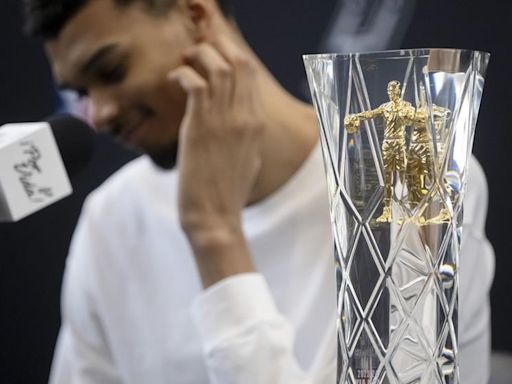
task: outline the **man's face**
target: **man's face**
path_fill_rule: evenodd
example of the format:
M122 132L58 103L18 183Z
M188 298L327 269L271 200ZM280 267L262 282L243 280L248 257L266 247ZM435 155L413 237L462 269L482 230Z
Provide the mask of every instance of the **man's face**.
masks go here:
M88 96L90 100L92 122L99 131L109 131L127 146L147 153L162 165L171 166L175 163L179 126L185 109L186 95L175 86L171 86L166 77L171 70L182 64L182 52L194 43L190 26L183 10L178 5L166 15L156 16L147 12L139 2L124 8L117 8L111 0L90 0L88 4L71 19L56 39L49 41L46 45L56 80L62 87L73 89Z
M400 99L400 86L394 83L390 83L392 84L389 84L387 90L389 98L392 101L396 101Z

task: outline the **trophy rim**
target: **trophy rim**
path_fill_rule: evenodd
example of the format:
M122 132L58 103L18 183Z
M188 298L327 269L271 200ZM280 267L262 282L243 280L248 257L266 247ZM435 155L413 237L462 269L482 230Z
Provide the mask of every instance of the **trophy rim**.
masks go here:
M449 53L480 55L485 57L487 61L491 55L489 52L470 49L448 48L437 48L433 47L431 48L417 48L407 49L387 50L364 52L338 53L326 53L304 54L302 56L304 61L325 60L349 60L354 58L365 59L363 58L374 59L380 58L383 59L403 59L409 57L428 57L431 51L437 51Z

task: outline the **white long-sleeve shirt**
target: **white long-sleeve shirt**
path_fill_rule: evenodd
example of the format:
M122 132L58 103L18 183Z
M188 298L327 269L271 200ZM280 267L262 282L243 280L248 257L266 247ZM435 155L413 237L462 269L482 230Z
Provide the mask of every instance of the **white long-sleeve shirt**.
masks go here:
M62 301L63 319L50 380L53 384L117 383L218 383L269 384L334 383L336 372L336 301L332 239L320 149L317 147L296 174L278 191L262 202L243 210L244 231L258 273L239 275L226 279L203 291L190 247L180 229L177 213L177 176L175 172L164 172L153 166L148 158L143 157L127 165L90 196L86 203L72 243L65 274ZM465 223L461 261L460 321L459 326L462 380L465 384L485 382L489 369L489 320L488 293L493 273L493 254L484 234L485 211L487 197L485 179L479 165L473 162L465 205Z

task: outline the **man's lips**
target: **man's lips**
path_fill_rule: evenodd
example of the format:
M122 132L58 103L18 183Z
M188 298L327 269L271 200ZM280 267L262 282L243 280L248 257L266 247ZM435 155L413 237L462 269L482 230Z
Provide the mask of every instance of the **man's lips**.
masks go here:
M145 118L142 118L129 125L125 125L121 128L119 128L112 130L112 134L118 139L122 142L131 146L136 146L139 142L142 130L142 126L144 122Z

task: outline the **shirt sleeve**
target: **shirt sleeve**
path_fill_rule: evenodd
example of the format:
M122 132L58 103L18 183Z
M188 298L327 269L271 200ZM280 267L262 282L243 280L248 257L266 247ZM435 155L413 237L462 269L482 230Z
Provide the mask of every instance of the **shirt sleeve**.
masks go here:
M90 257L101 248L101 239L95 231L95 226L85 205L84 210L74 235L64 274L61 303L62 323L57 342L50 377L50 384L120 384L121 380L112 359L101 324L100 317L96 314L93 291L91 285L94 280L91 274Z
M332 382L335 368L335 359L327 366L331 369L323 369L316 372L307 372L300 367L294 355L294 334L293 327L278 311L263 276L255 273L237 275L223 280L204 291L194 302L193 313L203 344L203 351L211 384L286 384L307 384Z

